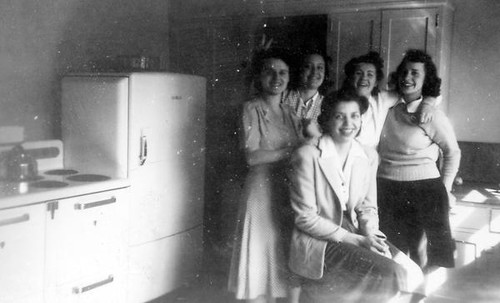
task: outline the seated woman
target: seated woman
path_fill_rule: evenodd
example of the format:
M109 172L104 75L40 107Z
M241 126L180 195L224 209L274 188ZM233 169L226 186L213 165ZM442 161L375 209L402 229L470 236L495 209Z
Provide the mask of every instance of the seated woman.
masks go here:
M295 226L292 238L289 265L293 272L304 278L299 302L385 302L398 299L406 292L405 299L410 299L412 293L423 282L423 275L419 267L385 240L385 236L378 228L376 177L378 157L374 149L360 145L355 139L361 125L361 116L367 108L367 99L351 91L341 91L334 95L326 97L323 101L318 122L324 132L317 145L308 144L299 148L292 156L292 164L290 197L295 216ZM423 297L419 294L414 294L413 298L415 302Z

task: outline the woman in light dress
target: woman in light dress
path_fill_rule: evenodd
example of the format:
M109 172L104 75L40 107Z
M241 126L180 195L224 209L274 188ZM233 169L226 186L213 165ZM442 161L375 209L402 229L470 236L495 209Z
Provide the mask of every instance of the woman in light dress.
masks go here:
M270 49L259 52L253 61L256 88L259 93L254 98L243 105L241 143L249 167L240 201L237 228L235 235L228 285L229 290L235 293L236 299L243 299L249 302L274 302L276 298L287 298L289 274L287 263L291 231L294 222L289 200L287 176L288 163L291 153L303 140L300 120L290 107L281 102L282 93L286 90L289 80L289 65L282 51Z

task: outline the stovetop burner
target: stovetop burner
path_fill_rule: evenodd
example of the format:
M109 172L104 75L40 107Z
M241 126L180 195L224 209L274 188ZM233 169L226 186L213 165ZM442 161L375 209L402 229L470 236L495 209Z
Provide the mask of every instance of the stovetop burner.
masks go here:
M67 180L85 182L93 182L109 180L111 178L109 177L104 175L92 174L79 174L77 175L73 175L66 178Z
M78 173L78 171L73 169L53 169L55 170L50 170L45 172L46 175L62 175L60 176L67 175L73 175Z
M55 188L64 187L68 185L68 183L59 181L49 180L44 180L40 181L31 183L30 184L29 186L39 188Z

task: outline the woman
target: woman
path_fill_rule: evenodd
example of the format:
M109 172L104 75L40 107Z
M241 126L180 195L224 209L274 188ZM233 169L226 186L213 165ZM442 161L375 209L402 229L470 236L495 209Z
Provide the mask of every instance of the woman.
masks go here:
M286 169L291 152L301 141L300 121L289 107L281 103L281 96L287 87L289 80L289 67L282 52L274 50L267 50L258 54L254 62L256 78L255 82L259 95L244 104L242 117L243 131L242 146L245 152L247 164L250 168L244 185L232 258L229 281L229 290L235 292L237 299L244 299L250 302L273 302L275 298L287 296L289 274L286 261L293 221L288 196L288 185L286 181Z
M378 228L378 221L376 195L376 173L378 162L377 153L373 149L360 145L355 138L361 126L361 116L367 108L367 99L353 92L341 91L324 99L318 121L323 133L317 145L303 145L292 155L292 165L290 195L292 206L295 213L295 228L293 232L289 264L292 271L305 278L302 284L300 302L386 302L402 292L411 292L424 280L419 267L384 240L385 236ZM407 278L410 272L412 279Z
M321 100L323 99L322 88L325 81L326 73L326 64L324 56L320 52L313 50L301 53L300 63L297 67L297 74L292 82L290 90L285 93L284 102L292 107L297 115L304 119L316 120L320 112Z
M317 137L321 135L317 124L317 119L320 112L323 95L319 92L325 80L326 66L325 57L316 51L304 52L302 57L298 75L296 82L296 88L289 90L284 96L284 103L290 105L294 110L297 115L301 118L306 129L308 137Z
M384 79L383 68L384 61L377 52L369 52L368 54L353 58L344 66L345 78L343 85L343 89L354 89L358 95L367 97L369 105L367 111L362 117L362 127L357 140L366 145L377 147L380 137L381 131L385 121L389 108L395 105L398 99L398 94L393 91L379 90L379 83ZM428 97L422 102L422 106L417 109L416 117L420 119L415 119L414 124L418 122L422 124L427 123L432 120L433 112L438 101L432 97Z
M389 112L381 134L379 149L381 161L378 173L378 186L381 223L382 230L386 232L390 241L403 251L408 253L415 262L426 272L437 267L454 267L454 242L451 235L449 220L449 212L452 183L460 164L460 151L451 123L442 111L436 110L432 121L426 124L416 125L411 121L423 98L439 96L441 80L437 75L436 67L428 54L419 50L409 50L396 70L396 87L400 97L398 103ZM442 152L442 172L435 163Z

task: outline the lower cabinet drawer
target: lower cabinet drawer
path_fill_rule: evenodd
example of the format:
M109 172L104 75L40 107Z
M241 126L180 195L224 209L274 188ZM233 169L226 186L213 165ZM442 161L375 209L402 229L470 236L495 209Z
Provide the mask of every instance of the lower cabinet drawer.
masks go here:
M477 206L479 207L456 205L458 206L454 207L450 215L450 223L452 229L465 229L478 230L487 229L490 221L490 209L486 207L481 206Z
M499 233L500 235L500 209L491 209L490 221L489 222L490 232L495 233Z
M127 286L128 294L127 302L131 303L144 302L150 301L176 289L193 280L200 274L203 245L202 239L203 229L201 225L193 229L152 242L135 246L130 246L128 270L129 270Z

